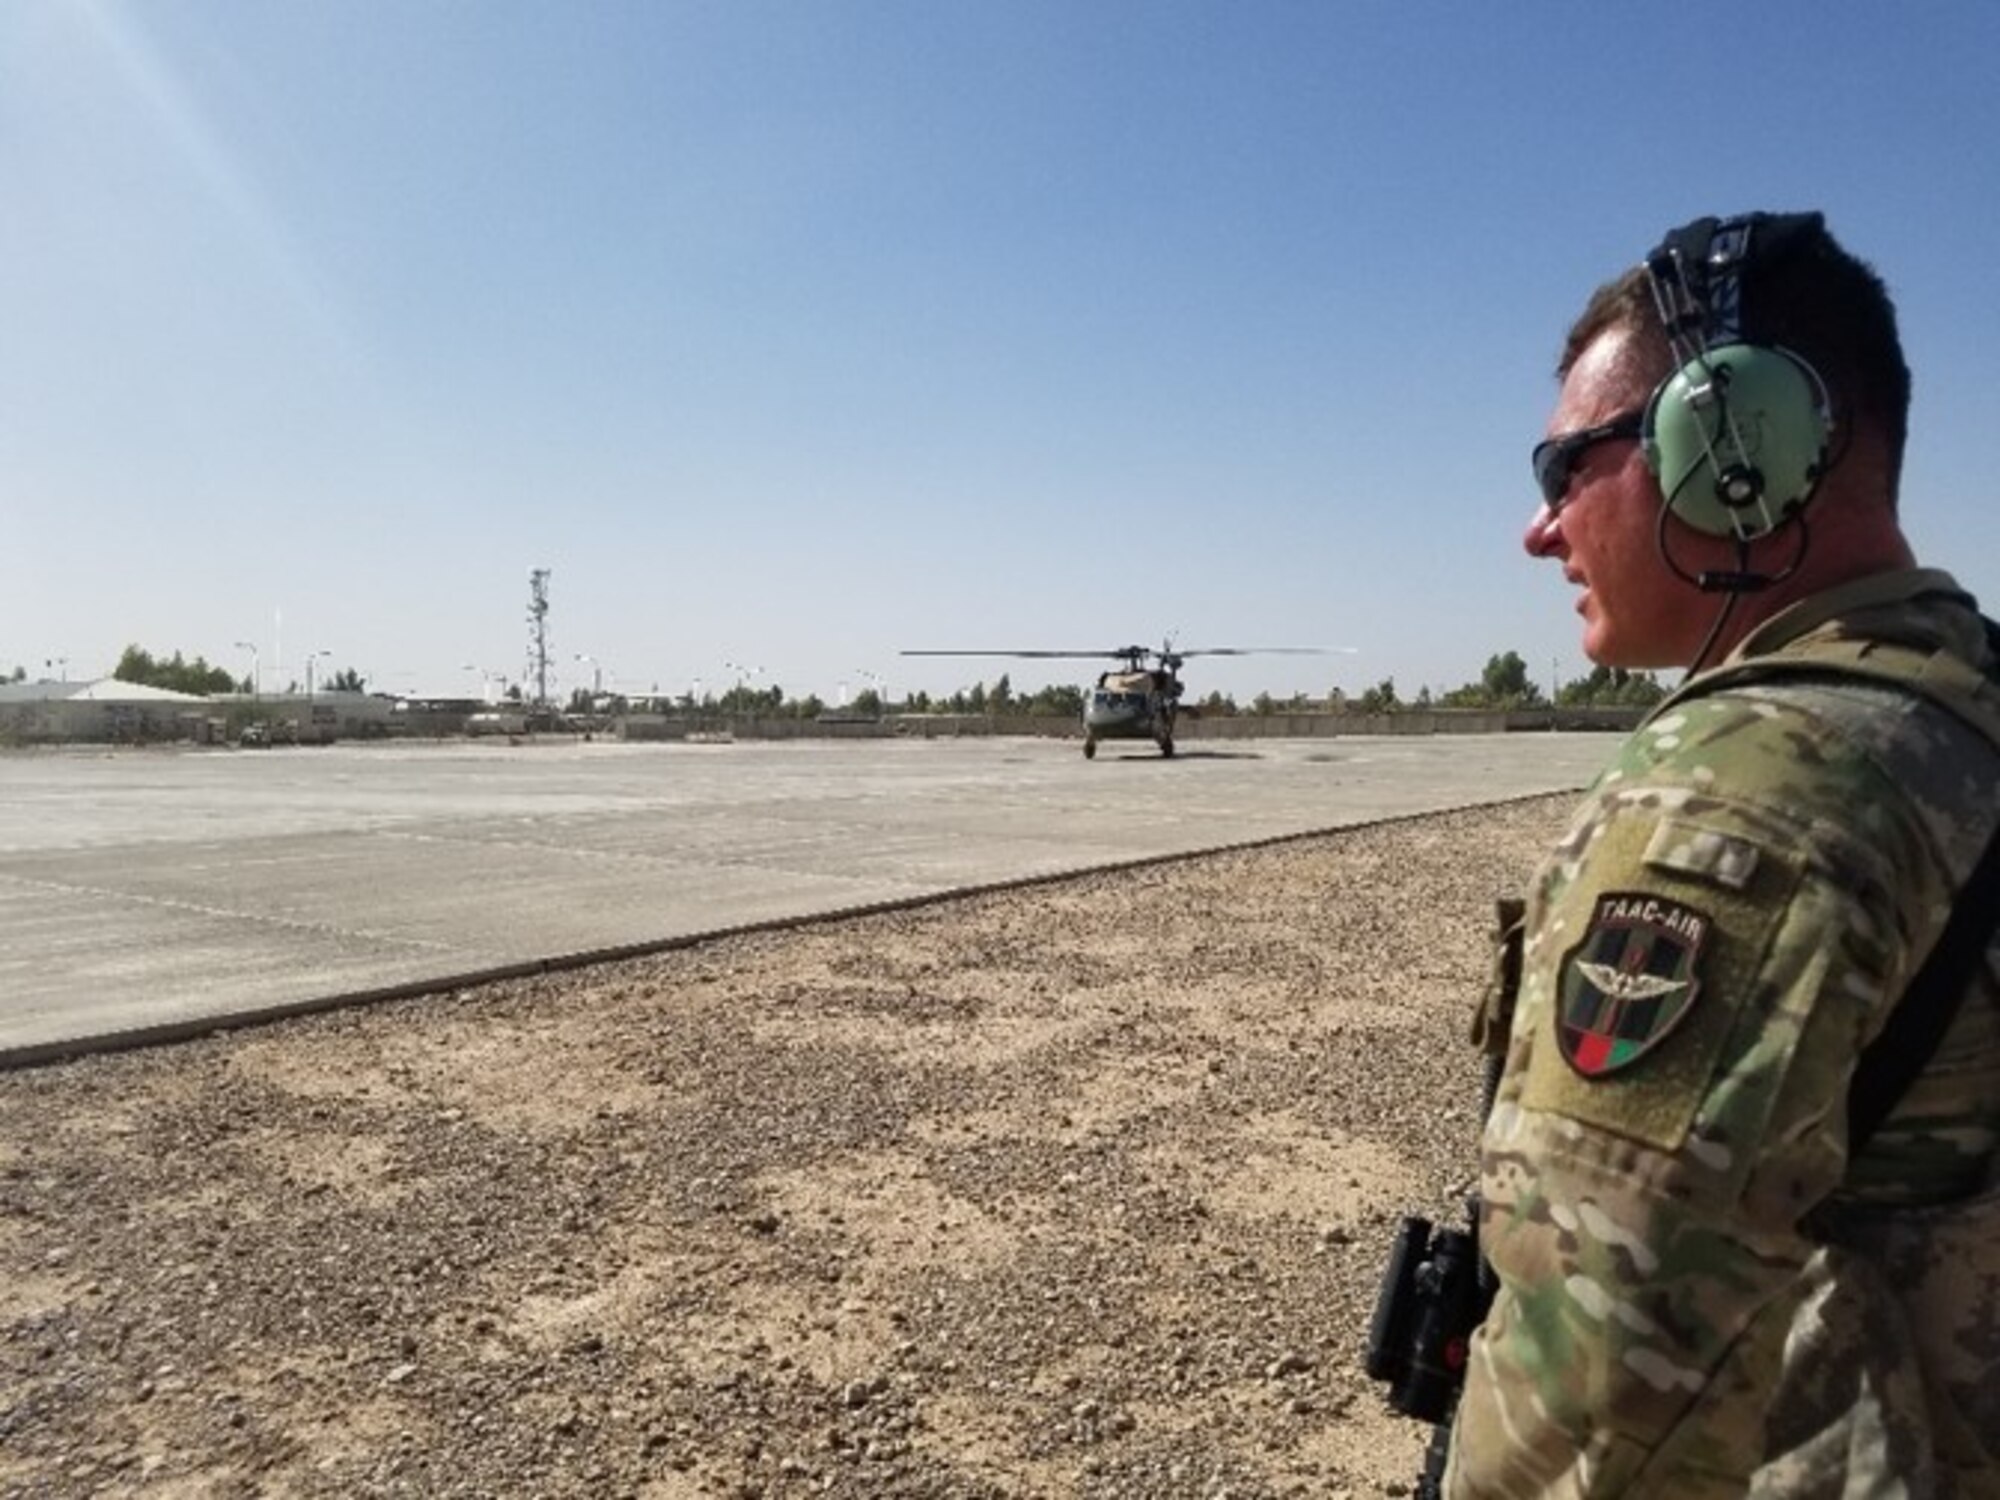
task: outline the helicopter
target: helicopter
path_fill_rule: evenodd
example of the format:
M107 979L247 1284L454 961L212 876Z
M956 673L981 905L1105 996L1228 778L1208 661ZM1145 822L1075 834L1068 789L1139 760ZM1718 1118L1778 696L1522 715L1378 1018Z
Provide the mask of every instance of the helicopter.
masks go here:
M1170 639L1157 649L1134 645L1099 651L1043 650L904 650L903 656L999 656L1029 659L1110 659L1119 665L1101 672L1085 699L1083 715L1085 759L1095 759L1100 740L1151 739L1165 758L1175 754L1174 730L1184 686L1178 671L1187 659L1202 656L1233 656L1255 654L1326 654L1322 648L1270 647L1219 647L1175 649ZM1198 711L1191 707L1186 711L1191 717Z

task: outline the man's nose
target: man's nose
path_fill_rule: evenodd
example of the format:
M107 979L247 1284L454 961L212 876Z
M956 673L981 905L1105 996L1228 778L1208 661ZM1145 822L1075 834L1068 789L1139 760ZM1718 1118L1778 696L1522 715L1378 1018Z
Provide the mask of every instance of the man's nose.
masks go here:
M1542 558L1554 555L1560 540L1559 520L1556 512L1545 501L1537 509L1530 521L1523 537L1524 548L1531 557Z

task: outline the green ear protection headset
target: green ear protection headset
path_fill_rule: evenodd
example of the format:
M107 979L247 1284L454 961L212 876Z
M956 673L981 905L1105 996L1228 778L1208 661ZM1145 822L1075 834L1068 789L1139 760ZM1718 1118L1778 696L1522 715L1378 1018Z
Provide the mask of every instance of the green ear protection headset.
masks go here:
M1790 350L1756 340L1746 326L1744 280L1751 268L1768 268L1804 235L1823 232L1821 214L1702 218L1670 233L1645 262L1651 290L1678 368L1652 392L1642 420L1642 451L1675 517L1699 533L1748 543L1770 534L1805 506L1826 467L1833 424L1826 384L1808 362Z

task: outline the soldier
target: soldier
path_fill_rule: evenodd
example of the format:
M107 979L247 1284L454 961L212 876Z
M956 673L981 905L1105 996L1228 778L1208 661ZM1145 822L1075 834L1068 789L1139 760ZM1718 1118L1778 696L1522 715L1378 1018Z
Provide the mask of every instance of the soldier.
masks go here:
M1518 996L1482 1151L1480 1237L1500 1290L1472 1345L1444 1486L1452 1497L2000 1496L2000 889L1978 870L2000 823L2000 673L1992 630L1947 573L1917 567L1897 517L1910 381L1886 290L1811 214L1700 220L1670 234L1644 264L1597 291L1566 340L1551 434L1533 454L1543 500L1524 541L1576 585L1586 654L1609 667L1689 669L1682 687L1629 739L1589 795L1529 894Z

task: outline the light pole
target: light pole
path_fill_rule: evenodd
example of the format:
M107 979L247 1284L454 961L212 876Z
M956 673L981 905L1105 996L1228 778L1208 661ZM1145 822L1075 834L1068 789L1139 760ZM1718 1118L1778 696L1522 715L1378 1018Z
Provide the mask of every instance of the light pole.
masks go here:
M495 700L492 691L492 684L496 679L504 683L504 677L474 664L463 664L461 670L478 674L481 680L481 702L491 705Z
M875 691L878 704L878 716L885 715L888 707L885 682L880 675L867 669L856 668L857 674L868 681Z
M725 668L736 674L734 711L741 714L746 707L744 695L746 681L760 675L764 669L725 661Z
M235 647L249 652L252 666L251 680L253 701L260 695L259 651L254 643L247 641L235 641Z
M316 650L307 653L305 660L306 684L307 695L309 700L314 697L314 665L317 659L332 655L331 650Z
M67 674L68 658L64 657L45 659L45 668L52 667L56 668L59 674L58 681L63 684L67 684Z
M593 668L593 699L602 693L602 677L601 664L593 657L586 653L576 653L575 660L590 663Z

